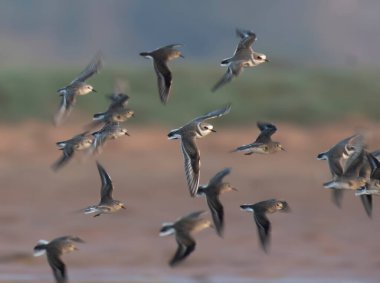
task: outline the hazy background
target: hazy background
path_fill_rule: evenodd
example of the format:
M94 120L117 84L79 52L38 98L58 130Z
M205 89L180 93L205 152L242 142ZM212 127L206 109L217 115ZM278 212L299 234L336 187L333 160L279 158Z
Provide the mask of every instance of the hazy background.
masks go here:
M0 223L0 283L52 282L52 274L45 258L32 258L32 249L38 239L49 239L68 234L78 235L86 241L79 251L64 257L71 282L132 282L219 283L248 282L281 283L380 282L379 208L378 198L374 198L373 219L369 219L352 191L345 194L341 210L332 204L330 192L321 185L331 178L326 162L315 160L317 154L363 127L373 133L369 143L369 150L380 148L379 106L380 74L380 0L371 0L203 1L199 0L145 1L52 1L32 1L10 0L0 2ZM168 131L201 114L221 107L232 102L231 113L212 121L218 132L198 141L202 159L201 184L206 184L213 175L225 167L232 167L232 173L225 179L240 190L221 197L226 213L226 233L222 240L210 229L196 235L197 250L174 270L166 264L175 251L176 243L172 237L160 238L158 232L162 222L172 221L191 211L207 209L204 199L191 199L187 191L179 142L166 140ZM132 136L108 142L102 155L92 158L78 153L60 172L53 172L50 167L61 154L54 144L81 132L94 113L104 111L108 104L105 95L111 93L116 78L126 79L130 106L137 114L125 124ZM254 30L258 37L253 49L268 55L270 62L245 71L228 85L212 94L211 89L226 70L218 65L221 59L231 56L238 41L234 31L236 27ZM58 89L66 85L81 72L98 50L102 50L106 59L104 69L88 81L99 91L79 98L70 118L57 129L50 123L59 103ZM166 107L160 104L153 64L137 54L171 43L182 43L184 58L169 63L174 78L171 97ZM271 250L267 256L260 248L252 216L240 211L239 204L261 201L270 198L287 200L293 212L286 214L279 213L269 216L273 226ZM113 180L115 198L126 202L127 209L115 214L95 218L79 213L80 209L98 202L100 183L94 159L100 161ZM282 142L287 151L272 155L245 155L229 153L234 147L251 142L258 134L256 120L270 120L279 128L272 139Z
M380 115L377 110L378 76L380 36L380 3L376 1L337 0L333 1L181 1L1 1L0 18L0 63L0 117L3 121L16 120L32 117L49 119L58 107L58 96L55 91L69 82L85 67L97 50L102 50L106 57L106 65L101 74L94 77L90 81L100 93L78 99L78 110L85 110L85 116L105 108L107 103L101 95L112 92L113 80L117 77L127 79L129 84L128 94L132 97L130 106L138 113L134 122L170 122L174 115L179 120L187 119L230 101L239 110L226 123L250 123L256 119L284 120L301 123L338 120L350 116L367 116L378 119ZM253 49L266 54L271 62L254 69L247 70L229 85L213 94L209 90L226 70L218 65L221 59L231 56L239 39L234 34L236 27L250 29L256 32L258 37ZM155 76L151 63L137 54L142 51L151 50L170 43L183 43L182 51L186 59L170 63L174 78L172 97L167 108L159 105ZM74 111L74 117L81 111Z

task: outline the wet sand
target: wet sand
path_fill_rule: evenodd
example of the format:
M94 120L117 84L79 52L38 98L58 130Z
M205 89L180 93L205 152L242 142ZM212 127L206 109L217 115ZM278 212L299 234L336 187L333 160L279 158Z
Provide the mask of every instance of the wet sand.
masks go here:
M351 192L345 192L342 210L331 203L330 192L321 185L330 178L326 162L315 160L317 153L327 149L338 140L352 134L354 130L345 123L322 127L298 127L281 123L274 139L282 142L287 151L268 156L257 155L247 156L228 152L233 148L254 139L258 131L255 127L238 129L218 127L217 133L198 141L201 152L201 183L205 183L218 171L225 167L232 167L232 173L226 179L240 190L220 196L225 208L226 227L224 238L219 238L211 228L196 235L197 246L195 252L176 268L170 268L167 263L175 252L176 243L173 237L157 237L162 222L169 222L189 212L207 208L204 198L191 199L186 187L179 141L168 141L166 137L169 128L130 127L131 136L109 142L98 159L110 174L115 187L114 198L126 201L127 209L113 215L105 215L95 218L77 211L99 201L100 181L93 157L85 160L79 155L57 174L49 167L60 155L54 143L78 133L81 129L68 126L60 129L30 121L14 127L1 125L0 154L1 203L0 208L0 282L52 282L52 274L45 257L32 258L32 248L39 239L51 239L62 235L73 234L82 237L87 243L79 245L80 251L64 256L71 282L310 282L378 282L380 275L380 198L374 198L373 220L368 219L358 198ZM271 198L287 200L292 209L292 213L277 213L269 216L272 223L272 240L269 254L265 254L259 247L256 228L251 215L238 209L240 204L260 201ZM374 134L370 141L371 150L380 147L380 126L365 122Z

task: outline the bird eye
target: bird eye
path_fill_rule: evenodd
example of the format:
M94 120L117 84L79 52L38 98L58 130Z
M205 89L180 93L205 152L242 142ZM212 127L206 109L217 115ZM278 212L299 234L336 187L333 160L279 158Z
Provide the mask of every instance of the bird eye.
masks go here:
M283 204L280 202L279 202L276 204L277 208L283 208Z

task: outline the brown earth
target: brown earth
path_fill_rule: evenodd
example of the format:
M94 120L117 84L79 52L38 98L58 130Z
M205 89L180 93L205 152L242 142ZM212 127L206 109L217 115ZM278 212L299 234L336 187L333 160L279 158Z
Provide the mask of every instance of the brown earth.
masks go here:
M233 172L226 179L240 190L221 196L226 212L226 227L224 239L219 238L210 228L196 235L197 247L187 260L174 269L166 265L177 247L173 237L159 238L158 233L162 222L172 221L188 212L207 208L203 198L190 199L185 183L181 154L178 141L168 141L166 135L170 128L134 127L130 129L131 136L109 142L104 151L98 158L111 176L115 187L114 198L126 201L127 209L117 214L94 218L77 211L98 202L100 183L93 157L85 160L78 156L59 172L53 173L50 166L61 154L55 147L56 141L68 138L78 132L78 128L55 129L49 125L30 122L19 125L0 127L0 205L0 282L52 282L52 275L44 257L36 258L31 257L32 248L39 239L49 239L68 234L78 235L87 241L79 246L80 251L64 256L72 282L109 282L113 281L164 282L176 278L173 282L184 282L186 278L195 282L209 282L210 278L218 282L224 277L266 280L277 282L289 278L324 280L328 282L339 279L343 282L378 282L380 275L380 202L375 196L372 220L367 217L358 198L351 192L345 192L342 210L335 207L330 199L330 192L321 185L330 178L326 162L315 160L317 153L327 149L335 142L353 133L349 122L323 127L300 127L280 123L274 138L282 142L288 151L269 156L256 155L248 156L228 152L235 147L251 141L257 133L257 128L229 128L217 127L218 132L197 142L201 151L201 183L206 183L218 170L230 166ZM267 256L259 247L256 228L251 215L240 210L238 205L264 200L270 198L287 200L292 209L292 213L279 213L269 216L273 226L270 252ZM365 122L366 127L374 133L370 141L370 148L380 147L380 128L373 123Z

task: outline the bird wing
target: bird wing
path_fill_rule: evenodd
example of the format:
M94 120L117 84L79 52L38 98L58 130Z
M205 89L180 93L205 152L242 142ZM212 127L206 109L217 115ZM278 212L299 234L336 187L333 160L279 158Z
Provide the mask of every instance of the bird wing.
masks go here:
M162 103L166 104L170 94L170 90L172 82L172 75L166 63L166 62L155 59L154 60L153 64L157 76L157 80L160 98Z
M206 195L207 199L207 203L210 209L214 225L219 236L223 236L224 226L224 209L219 199L217 194L214 194L210 195Z
M60 252L56 249L49 250L47 252L47 256L48 262L50 266L52 269L54 277L57 283L67 283L68 281L67 276L66 267L64 263L60 258Z
M206 120L215 118L220 117L229 113L231 109L231 104L227 104L227 105L220 109L215 110L207 113L206 114L195 119L191 122L196 122L200 123Z
M271 137L277 130L276 126L270 123L264 122L259 122L261 121L257 122L257 126L260 130L261 132L257 138L255 142L256 143L268 143L270 140L271 142Z
M100 51L96 53L96 54L89 64L86 67L70 84L72 84L76 82L84 82L93 75L97 73L103 66L103 53Z
M369 218L373 217L372 216L372 195L360 195L360 198L366 213Z
M75 105L76 97L69 89L67 90L67 94L62 94L61 97L60 106L58 112L55 114L54 119L54 125L58 126L59 125L68 117L71 111L73 106Z
M226 168L220 171L214 176L212 178L209 182L209 186L217 186L221 184L223 180L223 179L226 175L230 174L231 170L230 168Z
M102 165L98 162L96 162L101 181L101 203L111 200L112 200L113 185L110 177Z
M193 198L195 196L199 185L200 169L200 153L196 145L194 136L184 136L181 140L181 147L184 158L184 162L185 170L186 177L190 194Z
M261 246L265 252L268 252L268 248L270 241L270 236L271 224L266 216L264 212L254 212L254 219L257 226L259 238Z
M63 148L63 153L60 159L59 159L52 165L52 169L55 171L56 171L64 166L72 157L74 153L74 151L73 146L69 145L71 146L65 146L64 150Z
M173 267L182 261L194 251L196 246L196 243L192 237L187 233L183 231L177 231L176 234L176 239L178 246L176 252L171 260L169 264Z
M243 68L243 64L242 64L239 62L233 62L235 63L231 63L227 69L227 70L220 80L215 84L211 90L214 92L221 87L226 84L230 82L234 76L237 76L242 72Z
M241 37L241 39L235 51L235 55L243 50L251 48L252 45L256 39L256 37L255 33L250 32L250 34L246 33L242 33L240 34L245 36L243 37Z

